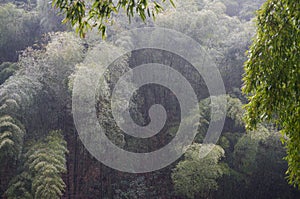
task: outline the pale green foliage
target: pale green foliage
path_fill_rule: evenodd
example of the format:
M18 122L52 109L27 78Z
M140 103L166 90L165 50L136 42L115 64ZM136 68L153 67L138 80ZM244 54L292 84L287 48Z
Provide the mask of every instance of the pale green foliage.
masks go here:
M22 122L19 118L19 114L22 113L29 108L33 104L33 100L37 95L41 91L42 87L41 83L34 78L26 76L15 76L7 80L4 84L0 86L0 118L5 120L1 124L0 133L1 139L0 156L7 154L15 159L18 159L23 146L23 138L26 132L25 128L23 126Z
M243 73L243 64L246 59L245 52L249 45L249 42L255 30L253 22L244 22L234 16L228 16L224 11L224 5L220 0L212 1L205 0L201 1L195 0L186 1L177 1L178 7L175 9L171 8L167 9L162 13L158 15L155 24L159 26L176 30L185 34L191 37L201 44L207 51L211 57L216 63L222 75L227 92L232 93L235 86L239 90L241 86L241 76Z
M52 89L58 92L64 88L66 79L75 67L76 63L81 61L83 57L83 48L80 42L70 33L57 33L50 36L51 40L44 51L38 51L28 48L23 54L19 61L20 69L15 75L4 83L0 88L0 113L15 114L19 115L21 110L25 110L33 104L34 100L42 90L44 84L45 84Z
M211 98L207 98L202 100L199 102L199 112L197 112L197 109L193 110L189 116L190 117L185 118L184 122L189 124L192 125L198 126L198 133L195 139L195 142L200 143L202 142L205 135L207 133L208 127L210 123L211 122L215 122L221 119L220 117L216 117L215 116L214 121L211 120L211 109L213 108L211 104ZM241 101L237 98L229 97L231 96L227 95L225 97L227 101L226 108L226 119L227 123L226 123L229 127L231 129L225 128L224 127L225 132L229 130L231 130L244 131L243 112L242 105ZM221 102L221 98L225 96L218 97L214 96L211 96L217 101ZM215 107L215 111L221 111L222 109L218 107ZM220 103L219 103L215 103L215 106L224 105ZM223 116L223 113L219 112L221 113L216 114L217 116L222 114ZM196 120L199 118L200 116L200 120Z
M184 160L180 161L177 165L172 174L172 178L174 185L175 190L179 195L183 195L189 198L207 198L209 195L209 193L218 189L218 185L217 180L227 172L227 166L219 162L222 157L224 157L224 151L221 147L216 145L210 153L204 158L200 158L200 147L211 147L207 145L196 144L192 144L184 155Z
M59 175L66 172L66 162L65 155L68 151L66 147L67 143L64 140L61 132L57 131L52 131L48 137L46 138L44 142L39 142L30 149L27 154L27 161L28 167L33 176L32 183L32 193L34 196L34 198L59 198L62 194L65 187L65 184Z
M60 175L66 172L66 162L65 155L68 151L66 147L66 143L63 138L63 136L60 131L51 131L49 135L44 142L40 142L36 144L28 151L27 156L27 161L28 167L33 176L32 181L32 193L35 199L43 198L48 199L59 198L62 194L65 188L65 184L62 179Z
M116 144L123 146L125 145L124 135L122 134L120 129L115 122L112 115L111 106L111 101L112 89L115 85L120 77L129 70L128 61L128 55L123 56L117 60L114 61L110 68L106 68L110 64L111 61L115 59L116 54L122 55L126 52L123 48L113 45L110 43L106 42L94 46L90 48L83 62L77 65L76 68L77 69L69 78L69 89L72 90L75 78L80 82L76 85L78 90L79 86L91 88L98 86L96 93L96 104L99 121L102 127L106 129L107 136ZM82 92L73 94L73 96L80 98L84 101L90 94L95 95L86 89L82 89L81 88ZM92 79L91 76L98 75L101 73L105 76L99 78L104 81L99 82L100 86L94 84L97 82L89 81ZM84 123L86 126L86 128L91 128L90 120ZM119 100L120 101L125 99L118 99L117 103L112 105L116 106L120 106ZM125 85L123 90L126 92L130 84ZM83 112L87 109L83 108Z
M233 98L228 96L227 99L227 117L231 118L236 126L243 127L244 125L243 116L244 112L242 108L243 105L241 101L237 98Z
M230 97L228 94L226 97L227 102L226 107L226 117L231 119L234 123L236 127L241 128L242 128L244 124L243 121L243 112L242 105L241 101L237 98ZM210 120L211 110L212 109L211 100L212 99L208 98L203 100L199 102L200 111L203 117L208 121ZM210 96L216 99L214 100L221 100L222 96L218 97L212 96ZM219 111L223 110L217 107L216 108L215 110ZM221 105L220 104L222 103L216 103L215 106ZM222 113L218 114L216 115L221 115ZM217 120L221 118L216 118Z
M39 80L45 84L50 90L55 92L57 96L65 100L67 94L67 80L69 76L75 69L75 65L83 60L84 56L83 52L85 47L82 45L82 41L75 37L75 35L71 33L65 32L62 33L58 32L50 35L51 40L46 47L46 52L39 52L37 56L33 52L32 57L29 52L29 56L24 57L23 64L26 73L27 72L36 73L35 76L38 76ZM34 57L36 59L31 59Z
M30 76L21 75L19 76L15 76L7 81L0 88L1 92L0 97L0 113L15 114L22 109L26 107L31 104L33 99L40 90L41 90L42 86L40 82L38 81L36 77Z
M211 48L213 47L215 51L220 51L222 48L227 47L232 37L232 35L237 34L244 28L241 22L237 18L231 17L225 14L224 11L226 8L222 2L218 1L200 1L190 0L186 3L185 1L178 1L178 8L175 9L171 8L167 9L162 13L157 16L156 24L160 26L173 29L184 33L191 37L197 41L204 46ZM217 52L213 57L219 57L220 52Z
M300 155L299 151L300 137L300 65L300 2L297 0L268 0L257 13L257 32L253 43L248 53L249 58L245 65L245 72L244 81L245 85L243 89L244 93L248 95L249 102L245 107L247 111L246 122L248 128L255 128L258 123L266 121L276 123L282 130L282 134L288 138L285 141L287 149L287 155L286 159L289 165L287 173L289 177L289 183L296 186L300 184Z
M7 188L6 194L9 199L18 198L30 198L41 199L39 198L52 199L59 198L62 196L65 186L65 184L60 175L66 172L66 160L65 156L68 152L67 148L67 144L63 137L61 131L51 131L48 136L44 139L39 141L31 147L25 155L25 162L24 166L23 171L12 180L8 189Z
M4 115L0 117L0 161L3 155L4 156L8 156L17 158L19 156L22 149L23 139L24 133L25 135L25 130L21 123L17 120L8 115Z

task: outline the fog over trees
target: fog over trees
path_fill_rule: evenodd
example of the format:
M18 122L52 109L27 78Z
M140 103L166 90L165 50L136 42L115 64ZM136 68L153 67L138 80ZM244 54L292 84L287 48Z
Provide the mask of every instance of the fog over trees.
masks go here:
M214 0L135 1L131 0L109 1L56 0L52 2L43 0L0 0L0 198L17 199L95 198L108 199L211 199L215 198L258 199L278 198L293 199L300 198L300 118L300 48L300 3L296 0ZM148 153L164 147L174 138L181 122L198 128L193 142L179 159L162 169L145 173L129 173L116 170L98 161L84 145L74 122L72 106L76 79L82 79L82 89L92 78L86 74L92 74L97 66L106 71L101 80L102 86L94 95L83 89L81 96L83 101L92 94L95 99L95 107L98 122L105 130L105 134L115 146L133 153ZM114 88L121 76L135 67L148 63L157 63L171 66L186 77L195 91L199 108L191 111L190 116L182 120L180 101L172 90L160 85L149 84L138 89L130 98L129 111L134 122L142 127L152 122L148 111L155 104L161 104L166 111L166 122L160 132L150 138L138 138L124 133L115 120L111 103ZM121 32L146 27L171 29L186 35L202 46L214 62L220 72L226 91L224 98L226 102L225 123L217 143L204 143L209 124L222 119L211 117L213 109L220 111L212 102L220 100L217 96L211 96L203 78L188 61L178 55L162 50L146 49L127 51L136 45L135 36L122 36ZM154 32L149 41L161 41L161 35ZM214 147L205 157L201 157L200 151ZM112 62L106 70L107 64L116 55L122 55ZM127 88L122 88L124 92L135 86L129 84ZM117 106L121 106L123 99L118 99Z

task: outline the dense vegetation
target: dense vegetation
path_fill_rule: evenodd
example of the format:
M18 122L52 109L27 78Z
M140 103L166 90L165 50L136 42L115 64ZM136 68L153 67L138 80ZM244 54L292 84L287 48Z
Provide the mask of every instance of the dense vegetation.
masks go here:
M130 10L120 11L118 15L112 14L113 23L108 26L97 24L100 31L106 31L107 37L104 43L97 31L79 31L84 38L80 39L68 24L62 25L61 21L64 17L51 8L47 1L0 0L0 183L0 198L131 198L246 198L300 198L300 192L288 184L286 171L293 175L288 179L293 183L299 180L299 129L299 48L299 2L292 6L286 1L281 1L291 10L285 11L268 0L259 12L258 29L255 29L254 12L263 4L265 0L180 0L174 1L176 8L170 3L163 4L165 9L162 13L161 6L154 9L155 21L141 15L142 10ZM83 69L88 71L96 64L104 66L98 59L99 53L109 57L118 52L125 52L127 46L131 45L133 38L122 38L114 43L113 37L124 30L148 26L165 27L179 31L191 37L203 46L216 63L220 71L226 87L227 110L225 124L220 138L214 149L204 158L199 158L199 151L209 123L211 102L206 87L200 77L195 76L189 67L181 68L181 72L190 75L199 99L200 112L194 113L201 116L197 135L194 142L179 160L163 169L149 173L139 174L131 174L118 171L105 166L90 155L79 139L72 117L72 91L74 78L79 75L78 71ZM99 122L107 128L107 135L112 142L120 147L130 151L142 152L154 150L166 144L174 137L180 121L178 102L169 90L153 85L141 88L132 100L132 115L139 124L147 124L149 117L146 111L155 103L161 103L168 111L169 121L159 134L147 142L124 135L113 120L108 102L112 88L120 76L129 69L131 64L142 64L144 58L161 62L171 56L165 52L154 53L146 50L141 53L128 53L118 59L105 75L106 91L98 94L96 106ZM244 61L248 60L245 53L250 47L251 39L255 34L262 35L266 28L269 35L251 46L250 59L246 64L246 94L258 93L255 98L246 98L241 92ZM285 53L280 54L273 59L266 52L282 48L289 52L296 52L281 69L271 64L281 60ZM248 130L243 120L244 111L242 106L250 100L250 114L255 114L256 129ZM279 92L266 92L269 81L285 78L291 75L293 81L280 86L273 81ZM267 22L263 11L271 8L280 14L268 16L275 21ZM276 43L269 43L261 49L256 49L260 42L265 43L278 32ZM292 13L296 13L293 19L286 24L278 19L283 15L288 17ZM248 69L257 65L262 66L259 70L262 74L253 73ZM281 129L291 138L282 143ZM265 121L275 114L275 124ZM285 73L284 67L294 67L294 71ZM260 80L262 87L257 90L253 85ZM275 74L269 79L263 79L266 73ZM195 124L192 117L184 122ZM293 33L294 40L289 40L287 35ZM286 99L287 92L295 97ZM287 27L281 32L275 28ZM132 17L129 25L127 15ZM288 171L288 163L293 166ZM288 40L288 49L280 46L286 46ZM130 14L137 12L139 16ZM297 87L289 87L290 83ZM258 107L257 102L263 103Z
M281 130L282 134L288 136L284 141L287 147L287 155L286 159L289 165L288 171L289 177L289 182L295 186L300 186L300 159L299 146L300 136L299 132L300 126L299 120L300 112L300 96L299 92L300 88L300 75L299 71L300 55L300 31L299 26L300 12L300 4L296 1L268 1L259 12L257 24L258 28L257 33L257 38L254 42L249 52L249 59L246 64L245 87L243 91L249 95L249 103L247 106L247 120L248 126L253 127L259 122L274 122Z

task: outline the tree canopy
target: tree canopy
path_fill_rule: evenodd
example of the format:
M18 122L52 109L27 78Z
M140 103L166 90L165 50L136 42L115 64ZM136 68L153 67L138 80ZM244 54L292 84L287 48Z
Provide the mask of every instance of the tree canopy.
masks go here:
M91 26L97 22L93 30L83 29L82 35L83 39L73 33L71 19L65 24L60 23L71 10L67 10L68 3L63 10L66 14L56 15L61 11L52 7L51 2L40 0L0 0L0 36L0 75L0 198L112 198L116 199L175 198L216 198L231 199L300 198L300 191L288 184L286 178L287 162L283 159L286 155L285 143L281 143L282 135L279 130L283 130L286 143L293 141L297 132L297 112L290 107L279 106L280 111L287 111L285 116L294 114L294 127L286 131L285 123L278 122L275 128L273 119L269 125L264 118L260 118L262 111L252 110L258 116L257 129L246 130L245 126L243 105L249 102L241 92L243 67L247 57L245 53L251 43L251 39L255 34L254 13L266 0L175 0L176 10L169 1L156 0L165 8L163 12L148 16L146 8L144 22L133 5L133 14L127 13L127 6L119 8L118 12L112 11L109 17L102 20L108 38L102 40L97 28L101 20L96 17L88 19L93 2L109 3L128 2L145 3L141 0L59 0L63 2L84 3L86 7L82 22L86 20ZM84 101L88 95L95 97L95 106L98 122L103 128L108 139L119 148L134 153L145 153L157 151L172 141L176 135L181 123L192 126L197 126L197 134L192 144L181 158L163 169L147 173L127 173L112 169L99 161L91 155L78 136L72 108L74 89L80 86L95 88L95 93L89 89L82 89L78 96ZM122 96L112 105L111 100L113 91L122 76L135 67L148 63L159 63L171 67L183 75L196 92L199 102L199 108L192 110L186 119L181 118L181 109L175 93L166 87L154 84L142 86L132 94L128 108L132 120L137 124L143 126L152 121L148 111L155 104L159 104L166 110L167 118L165 125L161 131L151 138L142 139L131 136L119 128L112 113L112 106L124 106ZM224 127L216 144L203 143L209 124L218 121L221 117L211 118L212 109L222 116L224 110L210 101L218 100L218 96L210 96L205 82L189 63L175 54L159 49L142 49L131 51L137 43L136 34L122 34L122 32L143 27L162 27L180 32L192 38L203 47L216 64L224 81L226 89L227 108ZM290 61L299 57L299 30L298 4L293 4L293 10L276 0L278 4L271 8L264 6L259 12L260 16L259 21L265 25L258 30L258 35L265 35L257 42L264 47L253 46L249 54L256 53L258 57L250 61L258 64L252 67L260 73L247 71L251 76L248 81L260 81L255 86L262 90L267 87L266 76L271 75L282 83L281 74L297 83L298 65L295 61L293 72L287 73L291 65L282 66L281 53L294 52L296 57L286 55ZM138 35L144 42L161 41L162 36L154 31L150 38L143 34ZM95 75L95 66L105 73L97 86L91 80L91 75ZM290 14L296 21L291 26L289 20L281 22L282 17ZM262 97L255 102L272 106L270 99ZM216 147L204 158L199 156L204 149L211 149L211 145ZM127 82L121 88L126 92L137 85ZM284 100L293 101L295 108L298 99L296 95ZM246 94L251 102L257 91ZM290 96L286 95L275 95L278 101ZM151 12L155 0L147 0ZM276 119L284 117L274 112L271 116ZM277 48L280 52L276 59L270 58L275 54ZM297 154L296 141L292 149L293 154ZM91 128L90 121L86 120L86 130ZM277 37L281 38L279 45L274 41ZM78 21L73 24L74 29L79 26ZM116 54L122 55L112 62ZM81 106L77 110L84 111L85 106ZM275 68L281 71L275 76ZM275 63L268 69L269 62ZM300 92L298 86L293 92ZM297 172L297 164L292 171ZM120 165L129 163L120 161ZM290 87L286 92L292 93ZM181 39L170 35L174 39ZM172 74L165 77L172 78Z
M210 192L218 189L217 179L219 178L227 172L227 168L225 164L219 163L220 159L224 156L224 151L221 147L216 145L212 151L204 158L201 158L199 153L201 145L199 144L192 144L184 155L184 160L178 163L172 174L172 178L174 183L176 192L181 195L187 196L187 198L209 198ZM207 146L203 145L202 147L206 148Z

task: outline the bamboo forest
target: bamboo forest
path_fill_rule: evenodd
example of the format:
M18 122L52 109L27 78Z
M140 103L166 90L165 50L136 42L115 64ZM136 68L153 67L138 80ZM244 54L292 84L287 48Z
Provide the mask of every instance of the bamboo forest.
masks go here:
M0 199L205 199L300 199L300 0L0 0Z

